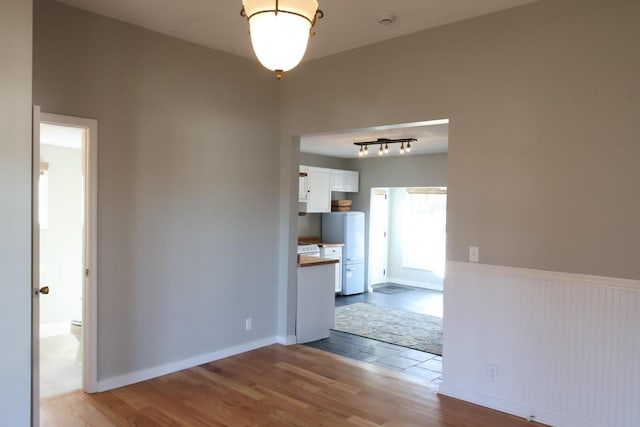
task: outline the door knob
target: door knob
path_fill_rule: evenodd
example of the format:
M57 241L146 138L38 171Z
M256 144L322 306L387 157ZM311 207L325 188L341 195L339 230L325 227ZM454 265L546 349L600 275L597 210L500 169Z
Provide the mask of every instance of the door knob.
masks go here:
M40 288L39 291L40 294L45 294L45 295L49 294L49 288L48 286L44 286Z

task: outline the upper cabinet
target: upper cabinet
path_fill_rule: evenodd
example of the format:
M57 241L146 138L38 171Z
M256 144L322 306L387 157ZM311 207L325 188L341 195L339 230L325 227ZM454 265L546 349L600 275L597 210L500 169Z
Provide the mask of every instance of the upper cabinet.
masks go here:
M306 213L322 213L331 211L331 191L348 192L359 192L359 172L355 171L339 170L301 165L299 171L299 202L306 204Z
M339 170L331 169L331 191L338 191L345 192L345 173L348 172L343 170Z
M308 166L300 166L299 171L299 202L308 202Z
M341 170L331 169L331 191L350 192L359 192L359 172L355 171Z
M344 192L359 192L359 171L344 171Z
M331 170L322 168L308 167L307 186L308 186L307 213L322 213L331 211Z

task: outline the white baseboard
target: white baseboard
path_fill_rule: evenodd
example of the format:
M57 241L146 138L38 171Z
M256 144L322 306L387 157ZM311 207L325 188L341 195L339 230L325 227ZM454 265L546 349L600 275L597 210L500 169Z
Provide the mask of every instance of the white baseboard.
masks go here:
M282 345L292 345L297 343L297 339L296 335L289 335L285 336L278 336L277 339L277 343L281 344Z
M444 381L440 385L439 394L465 401L482 406L540 423L551 426L574 427L596 427L593 425L553 414L547 413L543 413L528 406L486 394L470 389L449 384Z
M156 367L133 372L113 377L103 379L98 381L97 387L97 391L101 392L147 380L214 361L239 354L279 342L277 337L270 337L258 340L231 347L211 353L182 360Z
M415 287L424 289L428 289L438 291L443 291L443 287L441 284L440 286L433 284L420 282L416 282L402 279L395 278L387 278L387 282L394 283L402 285Z

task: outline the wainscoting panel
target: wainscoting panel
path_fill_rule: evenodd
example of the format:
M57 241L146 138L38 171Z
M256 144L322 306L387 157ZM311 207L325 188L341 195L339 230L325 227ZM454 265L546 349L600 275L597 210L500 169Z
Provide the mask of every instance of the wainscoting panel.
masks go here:
M444 351L441 393L556 426L636 427L640 425L640 281L628 280L448 261L444 289Z

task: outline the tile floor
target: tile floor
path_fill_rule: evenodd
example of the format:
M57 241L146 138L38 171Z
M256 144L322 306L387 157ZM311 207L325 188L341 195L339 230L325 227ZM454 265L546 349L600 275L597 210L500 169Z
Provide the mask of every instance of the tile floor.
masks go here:
M43 398L52 396L66 392L82 388L82 369L80 364L76 362L76 355L79 344L75 337L70 334L65 334L40 338L40 397Z
M309 343L307 345L347 357L374 364L423 378L428 381L438 385L441 381L442 367L442 357L434 354L423 352L354 335L332 330L329 338ZM442 292L409 287L405 291L392 294L385 294L381 292L375 292L378 287L374 287L374 292L350 296L336 296L336 306L348 305L358 302L368 302L378 305L442 317Z

